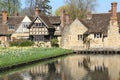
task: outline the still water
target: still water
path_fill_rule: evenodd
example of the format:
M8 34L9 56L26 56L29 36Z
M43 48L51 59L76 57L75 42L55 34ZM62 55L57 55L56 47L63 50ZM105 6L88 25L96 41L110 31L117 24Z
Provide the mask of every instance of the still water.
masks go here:
M61 58L59 58L55 60L49 62L36 64L32 64L32 66L29 66L24 69L25 68L15 71L15 70L5 74L1 76L0 80L120 80L120 56L118 55L71 55ZM5 72L1 72L0 74L4 73Z

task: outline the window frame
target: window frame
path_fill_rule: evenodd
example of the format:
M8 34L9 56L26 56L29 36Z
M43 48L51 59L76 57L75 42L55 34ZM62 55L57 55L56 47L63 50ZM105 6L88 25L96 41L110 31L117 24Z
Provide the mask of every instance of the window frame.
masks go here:
M78 38L79 42L81 39L83 42L83 38L84 39L82 34L78 34Z
M8 28L9 31L14 31L15 30L15 26L13 25L9 25Z
M34 23L35 27L42 27L46 25L43 23Z
M29 24L31 23L28 22L23 22L22 24L23 28L28 28Z
M94 33L94 38L102 38L103 37L102 33Z

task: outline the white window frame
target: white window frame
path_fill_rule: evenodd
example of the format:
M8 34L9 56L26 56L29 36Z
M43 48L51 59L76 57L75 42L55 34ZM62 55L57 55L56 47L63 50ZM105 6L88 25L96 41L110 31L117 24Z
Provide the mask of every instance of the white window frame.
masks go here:
M102 33L95 33L94 36L94 38L102 38Z
M78 34L78 40L83 40L83 35L82 34Z

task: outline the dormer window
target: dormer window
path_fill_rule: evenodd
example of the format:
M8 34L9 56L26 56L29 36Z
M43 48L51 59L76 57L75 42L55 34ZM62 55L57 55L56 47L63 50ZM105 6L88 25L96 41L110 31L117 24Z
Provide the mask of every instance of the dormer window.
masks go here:
M8 26L8 30L12 31L16 29L15 28L13 25L9 25L11 26Z
M95 33L94 36L94 38L102 38L102 34L100 33Z
M45 26L44 23L35 23L33 24L37 27L41 27Z

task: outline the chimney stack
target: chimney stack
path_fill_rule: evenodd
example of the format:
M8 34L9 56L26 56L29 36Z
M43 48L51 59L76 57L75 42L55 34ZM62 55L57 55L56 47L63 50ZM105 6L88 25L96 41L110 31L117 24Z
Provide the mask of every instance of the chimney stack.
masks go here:
M118 3L115 2L111 3L111 20L117 20L117 4Z
M41 12L41 11L38 6L39 5L36 5L35 12L35 16L39 16Z
M65 17L66 19L66 24L70 24L70 18L68 14L67 13Z
M92 18L92 14L89 10L89 12L87 12L86 18L87 20L91 20Z
M7 23L7 19L8 19L7 15L7 11L2 11L2 23L5 23L3 24Z
M61 21L61 26L64 27L66 23L66 17L65 10L63 9L61 9L60 19Z

